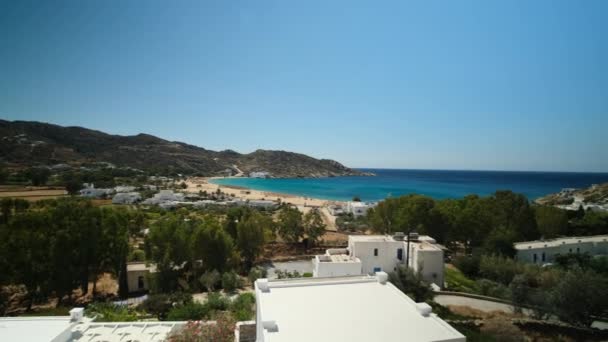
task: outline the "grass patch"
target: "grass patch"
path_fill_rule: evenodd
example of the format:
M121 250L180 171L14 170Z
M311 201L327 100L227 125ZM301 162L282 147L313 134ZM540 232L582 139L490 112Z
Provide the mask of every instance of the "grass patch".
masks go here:
M456 268L452 267L445 267L445 275L447 286L447 291L452 291L472 293L479 293L479 289L477 283L473 280L465 276L461 271Z

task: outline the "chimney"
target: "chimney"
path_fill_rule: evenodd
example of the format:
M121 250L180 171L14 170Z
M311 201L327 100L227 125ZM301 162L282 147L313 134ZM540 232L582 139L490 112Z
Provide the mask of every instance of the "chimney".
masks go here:
M74 308L69 311L70 315L70 321L73 322L79 322L83 319L84 315L84 308L81 308L77 307L75 308Z

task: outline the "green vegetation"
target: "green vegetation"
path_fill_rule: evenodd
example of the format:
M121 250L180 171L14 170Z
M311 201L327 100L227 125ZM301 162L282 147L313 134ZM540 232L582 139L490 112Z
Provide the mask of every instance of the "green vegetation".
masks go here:
M479 291L476 284L474 280L468 278L459 270L455 268L446 267L445 271L445 275L446 289L450 291L464 292L471 293L478 293Z
M33 208L18 200L2 200L2 215L0 220L0 261L3 271L0 277L0 284L25 284L30 299L29 308L34 298L43 298L53 294L60 299L58 305L65 295L70 295L73 289L78 288L84 293L88 293L88 282L104 272L110 272L119 278L120 291L126 294L126 262L129 251L128 238L129 228L133 223L133 212L120 208L100 208L92 206L89 201L70 199L63 199L38 202Z
M85 310L85 315L88 317L95 318L95 322L125 322L136 321L138 317L137 313L133 310L125 306L121 306L110 303L103 303L102 302L98 303L90 304Z
M403 265L398 267L396 271L389 274L389 281L404 293L417 302L432 301L434 294L429 284L424 281L419 273L416 273L411 269Z

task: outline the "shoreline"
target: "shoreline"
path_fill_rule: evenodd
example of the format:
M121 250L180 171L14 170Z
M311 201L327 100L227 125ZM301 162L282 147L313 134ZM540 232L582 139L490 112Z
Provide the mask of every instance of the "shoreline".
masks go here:
M200 191L214 192L219 189L224 193L232 195L236 198L248 200L270 200L279 201L297 206L301 211L306 212L312 208L321 208L331 204L344 204L346 201L324 199L272 191L266 191L253 189L248 187L232 185L226 185L213 183L210 181L215 179L236 178L242 178L240 177L194 177L186 180L186 185L188 186L185 190L188 192L197 193Z

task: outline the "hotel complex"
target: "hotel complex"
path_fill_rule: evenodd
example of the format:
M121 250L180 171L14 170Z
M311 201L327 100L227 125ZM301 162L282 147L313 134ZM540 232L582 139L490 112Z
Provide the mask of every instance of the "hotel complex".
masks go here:
M313 276L318 277L341 276L371 274L378 272L392 272L402 265L406 265L416 272L420 272L424 280L434 284L442 289L444 278L444 255L442 247L432 238L428 236L419 236L414 233L410 234L408 251L408 238L402 232L394 235L350 235L347 249L328 249L325 254L316 256L313 260Z

